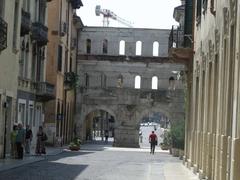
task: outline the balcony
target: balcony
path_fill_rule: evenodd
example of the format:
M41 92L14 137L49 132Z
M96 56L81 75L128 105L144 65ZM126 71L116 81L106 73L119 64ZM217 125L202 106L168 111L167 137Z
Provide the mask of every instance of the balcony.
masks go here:
M65 72L64 75L64 83L65 89L70 89L68 90L75 88L78 80L78 78L76 74L77 73L71 72Z
M169 40L169 49L174 48L183 48L184 46L184 32L180 27L176 26L172 26L172 29L170 33Z
M35 93L36 88L36 84L33 80L29 79L19 76L18 79L18 90L27 91L25 92Z
M71 4L73 8L74 9L78 9L82 6L84 5L82 4L81 0L71 0Z
M51 84L47 82L37 82L37 87L36 92L37 100L40 101L47 101L51 100L55 98L54 89L54 85Z
M21 36L23 36L29 33L30 31L31 22L30 13L25 11L22 9L21 24Z
M5 50L3 49L7 48L7 24L0 16L0 51Z
M41 23L39 22L34 22L36 23L32 23L32 39L38 42L36 43L40 46L45 46L47 44L48 40L48 28Z

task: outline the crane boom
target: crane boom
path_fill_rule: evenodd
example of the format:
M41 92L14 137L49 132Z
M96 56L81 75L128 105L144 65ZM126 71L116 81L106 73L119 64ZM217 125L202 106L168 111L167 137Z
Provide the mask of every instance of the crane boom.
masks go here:
M134 27L131 25L132 23L120 17L119 17L113 12L107 9L101 9L100 5L97 5L95 9L95 12L96 16L100 16L101 13L103 16L103 26L109 26L109 18L110 18L119 22L127 26L128 27Z

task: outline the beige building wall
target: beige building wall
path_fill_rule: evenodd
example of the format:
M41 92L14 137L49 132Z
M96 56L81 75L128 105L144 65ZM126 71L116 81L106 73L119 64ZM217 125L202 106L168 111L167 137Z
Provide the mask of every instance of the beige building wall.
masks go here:
M75 110L75 92L74 87L68 87L65 82L67 73L71 72L76 73L76 60L77 46L73 44L76 38L77 40L77 31L78 25L74 20L75 15L74 15L76 11L71 2L66 0L60 0L58 1L50 1L49 6L48 13L49 11L48 24L49 30L48 35L49 39L48 48L48 58L46 76L47 81L51 82L55 85L56 89L55 93L56 99L47 103L46 114L46 118L45 125L48 130L51 141L50 143L53 144L59 143L60 140L62 144L63 143L68 143L73 137L73 133L74 125L73 118Z
M194 168L194 171L199 173L200 178L206 178L214 180L235 180L239 179L240 156L239 151L240 146L239 141L239 92L239 44L240 40L239 33L239 8L240 2L235 0L226 1L222 0L202 1L208 3L199 8L198 6L200 2L196 0L195 3L196 12L194 40L194 64L192 102L192 118L188 123L187 134L188 136L186 144L188 149L185 151L189 166Z
M9 152L10 148L10 132L15 119L16 100L17 96L17 86L18 80L17 82L18 70L18 63L17 59L19 52L20 28L21 6L22 0L18 1L18 6L16 6L16 10L14 12L15 1L6 0L1 2L3 6L0 7L3 13L0 16L7 24L7 48L1 51L0 52L0 158L4 157L3 151L4 153L4 137L6 132L6 152L10 153ZM13 37L14 32L16 37L15 42ZM15 23L15 32L14 29L14 21ZM15 45L12 44L14 40ZM3 104L7 102L7 104ZM6 131L5 129L6 126Z

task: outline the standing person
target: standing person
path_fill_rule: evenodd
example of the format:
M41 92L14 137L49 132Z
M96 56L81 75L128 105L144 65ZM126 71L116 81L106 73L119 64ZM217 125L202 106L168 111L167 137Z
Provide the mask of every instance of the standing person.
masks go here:
M16 157L17 159L17 152L16 141L16 137L18 132L18 128L17 125L14 125L13 128L13 130L10 135L11 139L11 157L15 159Z
M108 140L109 134L108 130L105 130L105 142L108 143Z
M30 154L30 149L32 138L32 131L29 126L30 125L26 125L26 130L25 143L26 141L25 148L25 152L26 154Z
M153 155L155 151L155 147L157 144L157 136L154 132L153 130L152 132L149 136L149 141L151 148L150 155L152 153Z
M37 140L36 149L36 153L37 155L46 154L45 145L45 141L47 140L47 136L45 132L43 131L43 127L41 126L39 126L39 129L37 133Z
M16 142L17 154L17 158L19 159L23 159L23 148L25 141L25 130L23 128L21 123L18 124L18 129L16 137Z

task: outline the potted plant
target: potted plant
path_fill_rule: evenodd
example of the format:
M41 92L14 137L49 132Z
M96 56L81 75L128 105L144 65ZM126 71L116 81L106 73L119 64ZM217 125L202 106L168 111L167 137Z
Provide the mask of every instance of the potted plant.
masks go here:
M171 136L169 130L165 129L167 130L164 130L163 137L163 142L161 143L160 144L162 150L169 150L169 149L171 145Z
M170 129L172 144L172 152L173 156L177 156L177 157L181 155L182 157L183 155L183 153L182 153L184 149L184 142L185 126L184 121L179 120L179 121L174 122L171 126L171 131ZM181 156L180 158L182 158Z
M80 148L81 140L79 138L75 137L71 143L70 141L69 148L71 151L76 151L80 150Z

